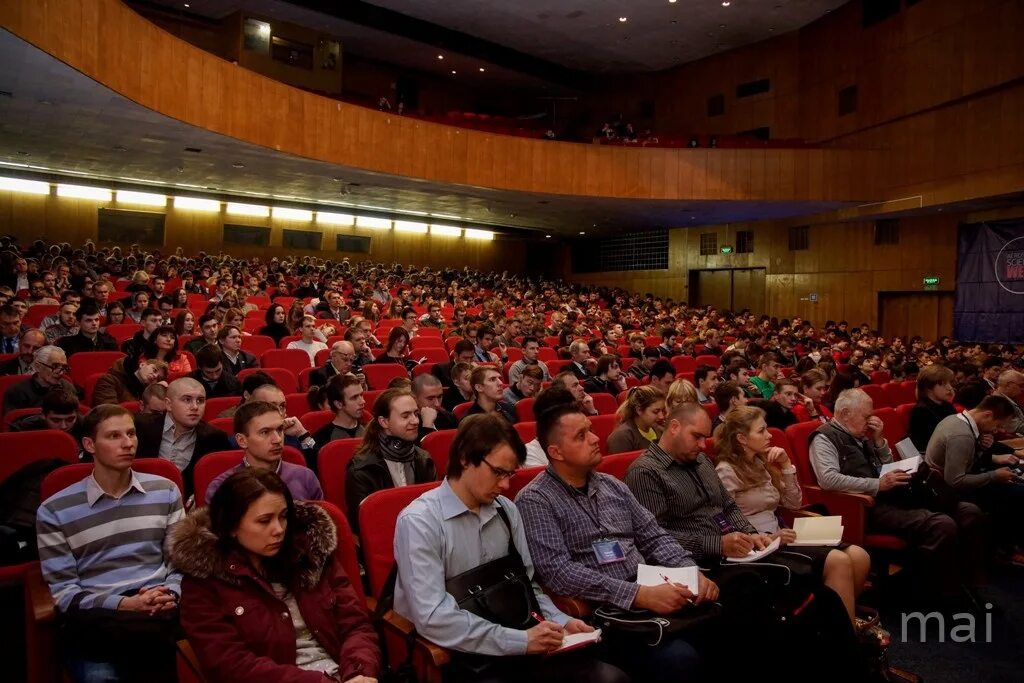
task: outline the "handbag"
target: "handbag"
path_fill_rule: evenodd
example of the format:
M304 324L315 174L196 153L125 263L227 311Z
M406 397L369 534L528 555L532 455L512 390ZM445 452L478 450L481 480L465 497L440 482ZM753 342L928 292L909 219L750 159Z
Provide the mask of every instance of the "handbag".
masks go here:
M493 623L523 631L536 624L532 615L541 611L533 589L533 585L520 555L515 546L510 522L502 505L498 502L498 514L508 530L509 538L507 555L489 562L447 579L445 583L446 591L453 596L459 607Z
M699 605L694 605L672 615L664 616L645 609L625 609L610 605L598 606L593 613L593 625L610 638L619 637L632 639L651 647L656 647L667 638L671 639L675 635L690 632L711 625L716 622L721 614L721 607L720 603L706 602Z
M954 510L959 502L959 498L954 488L948 484L942 474L933 468L926 462L922 461L917 471L913 474L909 485L912 497L923 507L935 512L950 512Z

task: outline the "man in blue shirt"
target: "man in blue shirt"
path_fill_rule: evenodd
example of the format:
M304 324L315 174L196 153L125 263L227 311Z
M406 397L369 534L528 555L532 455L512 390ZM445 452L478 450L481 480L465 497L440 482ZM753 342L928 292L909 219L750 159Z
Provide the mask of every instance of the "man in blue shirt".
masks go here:
M525 447L512 426L498 415L476 415L463 420L453 443L446 481L409 504L397 519L394 547L398 568L394 609L414 623L418 633L432 642L457 652L448 674L458 681L548 681L583 680L600 683L621 683L629 680L619 669L588 657L588 648L552 657L540 657L561 647L565 635L593 631L592 627L561 612L534 581L533 590L543 620L527 630L508 629L461 608L446 588L446 580L507 555L510 535L528 576L533 577L533 567L521 520L515 506L500 493L508 488L508 481L525 460ZM499 512L499 505L508 519L507 527Z

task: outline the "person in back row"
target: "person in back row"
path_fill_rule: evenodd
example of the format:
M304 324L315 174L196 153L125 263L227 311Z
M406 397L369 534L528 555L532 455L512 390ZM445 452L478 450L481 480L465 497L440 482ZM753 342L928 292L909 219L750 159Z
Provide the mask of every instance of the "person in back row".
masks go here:
M533 336L525 336L522 341L522 346L523 358L517 361L510 367L508 375L509 383L513 384L517 383L525 368L529 366L536 366L540 368L542 372L542 381L551 381L551 376L550 371L544 362L539 360L539 340Z
M591 658L590 648L551 657L542 656L560 648L565 634L594 631L590 626L561 612L534 581L534 569L522 522L515 506L500 494L525 458L524 445L512 426L497 415L472 415L463 420L452 446L447 475L441 485L420 496L401 512L396 523L394 546L397 569L394 610L412 621L418 634L454 652L444 679L453 683L489 683L587 681L593 683L624 683L629 680L620 670ZM460 607L452 580L504 558L509 563L509 570L523 574L520 611L527 618L520 624L500 624Z
M285 434L284 420L275 404L263 401L250 401L239 408L232 419L237 444L243 451L240 464L224 472L212 481L205 492L204 503L208 505L221 484L236 471L248 467L275 472L282 479L294 500L323 500L323 492L314 471L304 466L282 460Z
M217 345L205 345L195 353L197 368L191 373L191 377L201 383L206 391L207 398L215 398L241 395L242 391L241 385L235 375L224 370L223 357Z
M503 401L508 405L514 408L519 401L525 398L534 398L540 389L542 384L543 372L539 366L531 365L524 368L520 375L518 382L510 384L503 394Z
M70 359L75 353L97 351L118 351L118 346L116 340L104 332L100 332L100 313L95 304L86 301L76 310L75 314L79 328L77 334L60 338L55 345L60 347Z
M348 466L345 495L348 508L348 518L354 532L358 534L358 508L363 499L378 490L435 481L437 477L436 467L429 453L416 446L419 428L418 405L412 393L401 389L387 389L378 396L373 405L373 420L367 427L362 444Z
M458 421L453 413L443 408L442 401L444 390L440 380L431 374L421 374L412 381L412 390L416 399L419 410L420 422L417 441L418 445L428 434L438 431L458 428Z
M168 386L166 400L166 412L141 415L134 421L138 434L138 458L160 457L173 463L182 473L187 501L192 492L193 470L197 461L208 453L230 449L228 435L203 421L206 399L204 387L198 382L188 377L175 380Z
M244 467L224 480L207 508L197 508L172 532L171 559L184 573L182 584L182 624L207 679L224 683L325 683L344 680L348 683L373 683L381 667L379 643L364 602L358 597L343 566L336 560L337 532L328 512L316 504L295 502L282 478L268 470Z
M222 355L222 360L225 371L237 376L241 370L254 367L259 367L259 361L254 355L241 349L242 337L240 329L233 325L226 325L216 334Z
M358 378L351 374L333 375L325 386L310 389L317 394L315 400L318 405L326 402L335 413L333 420L313 434L317 451L333 440L363 437L366 430L363 420L365 404L362 385Z
M77 396L73 393L68 393L58 388L47 393L44 397L40 406L41 412L36 414L26 415L12 422L8 428L12 432L35 431L39 430L50 429L67 432L80 443L82 432L82 417L79 411L79 404Z
M518 421L514 407L504 401L504 384L500 373L496 368L486 365L474 367L469 379L474 392L474 402L465 415L471 415L485 413L496 413L508 420L512 425Z
M42 575L49 587L62 622L60 652L75 683L92 683L96 681L175 682L175 644L181 576L163 556L167 534L184 516L181 496L175 484L165 478L132 470L138 440L131 414L119 405L105 405L94 408L84 419L82 444L93 463L92 473L42 502L37 512L37 538Z
M607 453L613 454L646 449L650 443L657 440L664 426L666 408L664 393L652 386L641 386L630 389L625 400L616 411L618 426L610 434L607 441Z

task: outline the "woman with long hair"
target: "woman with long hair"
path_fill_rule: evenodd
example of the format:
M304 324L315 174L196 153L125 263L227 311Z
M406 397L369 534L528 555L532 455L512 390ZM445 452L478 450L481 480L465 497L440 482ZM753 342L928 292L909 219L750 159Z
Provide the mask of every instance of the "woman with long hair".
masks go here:
M658 387L647 385L630 389L625 400L620 406L616 413L619 425L610 434L607 441L608 454L612 454L646 449L650 444L658 439L663 431L666 414L665 395Z
M812 421L827 422L833 418L832 411L823 403L828 387L825 373L817 369L810 369L800 375L799 379L802 395L806 400L799 402L793 407L792 411L799 422Z
M917 400L909 415L909 436L919 452L924 453L932 434L943 419L958 412L953 403L955 396L953 386L954 372L944 365L934 364L923 368L917 378L916 392Z
M186 309L178 312L175 317L173 326L176 333L179 337L183 335L191 335L195 334L195 317L191 310Z
M429 453L416 445L419 432L419 409L414 395L406 389L387 389L378 396L374 403L372 412L373 418L366 428L362 443L348 467L346 481L346 498L349 508L349 519L356 531L359 503L370 494L379 490L434 481L437 477L436 467Z
M175 308L188 308L188 291L184 288L179 288L173 292L172 297Z
M670 412L677 406L685 402L699 403L697 390L694 384L688 380L683 378L679 378L674 380L670 386L666 395L666 411Z
M783 544L794 543L797 534L791 529L781 528L776 513L780 505L787 509L798 509L802 502L802 493L795 468L784 449L770 445L771 435L768 431L764 410L751 406L738 406L729 412L714 438L718 455L716 469L723 484L744 515L759 532L777 536ZM861 547L841 544L837 547L817 546L802 546L786 552L777 552L772 555L773 561L788 565L797 576L806 573L808 568L841 598L849 616L853 622L857 597L863 590L870 567L870 557Z
M286 324L287 316L287 312L284 306L280 304L272 304L267 310L265 316L265 325L259 331L260 335L271 337L274 340L275 346L279 346L282 339L293 334Z
M839 395L845 390L855 388L856 382L853 376L847 373L836 372L829 384L829 388L822 402L830 411L834 411L835 402Z
M106 325L119 324L125 323L126 317L126 310L124 304L119 301L112 301L107 306Z
M302 302L299 299L293 302L288 310L286 324L290 331L290 335L298 334L301 328L303 319L305 315Z
M384 346L384 352L373 362L379 364L402 364L409 372L417 363L408 358L409 350L410 335L406 329L400 326L397 326L392 329Z
M143 358L148 359L154 359L164 361L168 366L168 374L190 373L193 369L188 357L178 352L178 337L173 326L164 325L157 328L148 340L143 345Z
M274 471L245 467L228 477L214 493L208 508L199 507L172 530L171 561L183 574L180 620L207 680L223 683L268 683L282 681L343 681L365 683L378 677L381 659L377 636L366 607L353 588L343 566L336 560L337 530L328 512L315 503L295 503L286 485Z

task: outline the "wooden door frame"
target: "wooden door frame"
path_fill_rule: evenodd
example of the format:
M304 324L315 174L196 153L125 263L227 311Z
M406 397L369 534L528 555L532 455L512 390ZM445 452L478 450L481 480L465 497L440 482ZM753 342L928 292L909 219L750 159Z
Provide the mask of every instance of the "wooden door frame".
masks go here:
M763 266L754 266L750 267L708 268L689 269L687 277L687 292L693 292L695 288L694 285L699 279L699 273L704 272L728 271L730 273L729 280L729 305L728 310L735 311L734 303L735 299L735 284L734 273L737 271L762 271L765 275L765 297L767 306L767 267ZM691 306L696 305L691 302Z

